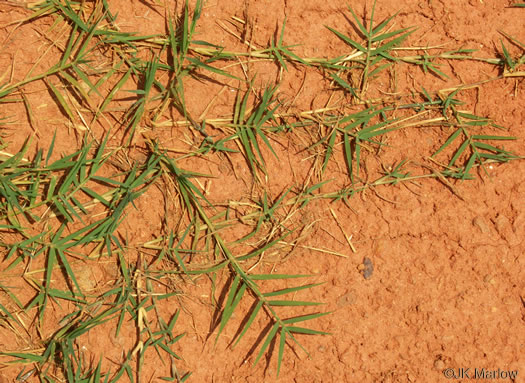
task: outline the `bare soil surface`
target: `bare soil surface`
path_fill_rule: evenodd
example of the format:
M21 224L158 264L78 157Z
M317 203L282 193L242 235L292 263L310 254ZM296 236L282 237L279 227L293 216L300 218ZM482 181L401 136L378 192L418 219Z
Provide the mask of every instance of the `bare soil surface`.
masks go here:
M518 160L474 169L475 180L422 179L391 186L377 186L341 201L315 200L291 220L310 224L300 245L267 255L257 267L265 272L314 275L307 282L324 284L297 294L297 299L324 302L319 310L331 313L309 323L311 327L332 335L296 335L310 356L294 344L287 346L278 379L276 375L278 344L253 368L258 344L267 324L261 320L234 349L229 345L243 316L234 316L216 343L218 310L210 296L221 302L230 281L227 271L218 272L215 291L208 277L197 278L192 285L175 279L168 288L181 294L157 304L158 310L168 317L182 306L175 333L187 333L174 347L183 360L173 362L179 371L191 371L190 382L447 382L446 369L474 369L518 371L517 378L494 380L525 383L525 162ZM330 26L359 41L346 1L209 1L205 1L196 39L222 45L227 51L248 51L248 44L261 49L277 38L286 20L284 40L299 57L333 57L348 53L348 46L324 26ZM374 16L379 22L396 13L394 29L417 27L402 46L476 49L475 57L501 58L501 31L525 42L524 9L510 7L510 1L378 1ZM502 77L502 68L482 61L442 59L440 69L448 79L402 63L370 82L367 98L397 97L407 99L423 88L432 92L464 85L473 85L461 91L462 109L494 121L518 140L505 142L505 150L525 154L523 100L525 96L524 77ZM31 120L24 103L1 104L0 117L9 116L14 123L3 128L10 154L19 150L28 136L33 136L32 151L49 146L56 131L55 157L80 149L84 130L70 123L42 80L23 88L34 114ZM278 81L280 98L289 114L318 109L344 102L345 96L317 69L289 63L284 71L276 62L245 59L246 63L231 68L234 75L255 77L254 90ZM65 44L58 29L48 32L54 18L45 16L29 23L8 25L0 28L0 74L16 83L36 64L34 74L55 64L60 58L50 42ZM313 156L303 150L312 143L307 129L296 134L270 138L277 157L263 149L268 176L262 184L273 201L288 188L303 185L312 176ZM412 164L425 163L450 135L450 131L417 126L388 133L380 151L363 158L361 172L365 179L408 158ZM180 159L180 167L214 176L201 182L210 203L218 205L233 201L248 201L254 192L249 169L240 155L229 161L217 153L203 158ZM164 191L153 186L131 206L117 232L129 240L129 262L149 256L137 247L162 232L166 213L175 222L180 210L165 211ZM115 371L123 356L137 345L135 324L126 320L117 338L114 322L108 322L78 338L76 346L88 360ZM186 88L186 105L194 119L218 118L232 113L237 82L222 78L218 81L190 80ZM165 9L154 1L107 1L121 30L146 34L165 33ZM132 161L145 161L146 140L156 139L166 147L183 150L186 137L198 140L188 126L165 125L154 127L143 124L129 153ZM91 292L103 291L118 279L119 270L111 258L79 259L72 263L82 287ZM0 284L9 286L23 305L30 302L36 292L20 277L25 265L3 272L10 262L0 264ZM349 185L342 144L327 167L324 179L334 179L320 190L334 192ZM156 382L170 374L171 363L154 352L145 353L139 381ZM11 329L0 324L0 351L9 352L38 348L27 333L14 337ZM22 2L0 2L0 26L22 19L30 14ZM68 302L52 305L38 334L44 339L52 334L68 307ZM0 383L13 382L23 367L4 363L0 368ZM360 19L369 19L372 4L361 1L350 4ZM97 138L112 128L111 121L101 120L89 128ZM230 240L249 233L249 229L234 228L224 235ZM170 11L180 15L183 4L169 4ZM30 265L33 271L46 266L42 258ZM522 54L519 47L506 43L512 55ZM0 303L11 308L8 297L0 294ZM121 136L114 135L109 144L117 146ZM243 310L250 308L250 301L240 303ZM173 110L173 120L184 119ZM344 235L350 235L354 253ZM27 318L29 332L36 331ZM34 375L25 382L39 381ZM130 101L120 100L122 108Z

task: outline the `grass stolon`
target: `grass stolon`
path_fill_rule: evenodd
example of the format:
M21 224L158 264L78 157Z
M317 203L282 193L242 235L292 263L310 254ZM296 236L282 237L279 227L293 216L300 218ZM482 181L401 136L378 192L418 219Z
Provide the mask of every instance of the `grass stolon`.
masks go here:
M367 24L349 9L362 43L332 27L326 26L350 50L330 59L299 57L284 40L285 23L266 49L232 53L213 43L196 40L197 23L203 10L199 0L191 13L187 2L178 20L165 8L166 34L141 36L118 31L115 17L105 0L86 3L46 0L34 6L23 24L44 17L55 20L48 33L60 27L70 32L65 44L58 37L48 49L60 54L59 62L36 76L37 64L20 80L12 83L1 76L0 101L6 108L12 103L23 103L34 128L36 114L23 90L29 84L43 82L67 120L82 134L81 148L52 161L56 137L48 147L27 158L32 149L29 138L19 152L11 155L6 144L0 154L0 246L5 249L9 273L17 271L36 294L26 306L20 302L6 275L0 279L0 323L38 347L0 353L12 364L32 365L22 369L17 379L23 381L34 375L45 381L116 382L125 374L131 381L140 380L147 351L172 367L164 380L184 382L192 373L178 371L177 362L184 357L173 350L184 335L176 326L182 306L163 319L160 308L164 302L175 302L182 292L172 286L171 281L193 281L202 274L210 278L217 312L213 335L217 343L238 311L245 317L229 344L237 345L262 317L268 325L258 338L254 366L275 347L277 376L282 369L286 344L303 349L298 335L326 335L307 323L330 313L323 311L302 311L321 304L290 297L321 283L295 283L290 287L269 290L266 286L276 281L283 286L309 276L254 272L264 255L299 246L311 224L298 224L293 217L315 200L345 201L366 190L436 177L460 197L453 180L474 179L474 171L491 163L502 163L521 158L499 145L516 138L497 133L504 130L490 119L461 109L460 93L473 83L447 90L419 90L418 94L375 100L366 95L377 76L397 65L416 65L429 75L446 77L439 64L456 60L482 61L501 68L500 78L522 76L525 56L512 57L502 40L500 58L479 58L466 48L448 51L403 46L416 28L389 29L396 14L377 24L374 18L375 3ZM285 73L291 65L322 73L349 102L316 110L288 113L277 96L279 84L270 84L258 91L254 79L242 80L226 69L254 59L272 61ZM211 204L198 180L210 176L185 170L180 164L184 158L207 158L220 155L226 160L243 156L256 194L252 200ZM424 127L448 132L448 136L424 164L402 157L371 180L361 178L362 159L388 147L383 139L392 132ZM164 226L164 234L132 246L119 228L136 201L156 186L181 210L179 223ZM273 199L264 188L265 180L273 176L267 169L264 152L279 159L272 143L305 133L310 140L302 149L311 163L312 175L303 185L290 185ZM189 115L184 86L191 77L237 82L237 96L230 116L199 121ZM115 370L103 368L103 355L89 362L74 343L83 335L107 322L115 323L115 335L120 334L127 319L136 327L136 339ZM110 258L119 268L114 284L96 292L85 291L74 268L81 262L95 262ZM148 129L173 126L188 127L194 136L180 156L172 157L173 150L144 132ZM69 308L51 336L35 338L51 307ZM125 165L120 160L142 133L149 148L144 162ZM324 176L342 158L348 176L345 187L327 191L333 183ZM215 302L216 282L219 275L230 275L222 302ZM226 230L237 225L249 226L248 234L227 242ZM111 132L97 138L94 129L116 125ZM128 106L115 108L124 93L132 96ZM524 50L524 44L502 31L503 38ZM170 108L176 109L183 120L174 121ZM3 129L11 122L8 116L0 116ZM99 54L112 58L99 67ZM207 261L200 265L191 260L202 255ZM244 301L253 302L247 311L240 310ZM424 52L418 55L402 55L412 50ZM329 249L306 248L333 254ZM41 259L42 269L31 268ZM118 138L120 145L109 146Z

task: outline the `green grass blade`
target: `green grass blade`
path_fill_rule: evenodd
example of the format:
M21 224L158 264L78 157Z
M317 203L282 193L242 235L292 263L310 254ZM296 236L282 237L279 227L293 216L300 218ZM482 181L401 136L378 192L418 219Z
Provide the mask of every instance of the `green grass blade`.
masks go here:
M382 71L388 68L394 64L391 63L386 63L386 64L379 66L375 68L371 71L368 73L368 77L371 78L372 78Z
M333 150L335 142L337 135L337 130L333 129L332 133L330 135L329 141L328 141L326 149L325 158L323 162L322 169L323 173L325 170L329 160L330 159L333 152Z
M287 279L291 279L300 278L311 277L311 275L301 274L250 274L250 278L253 280L266 280Z
M78 291L78 293L82 296L84 296L78 282L72 269L67 260L67 258L61 249L58 248L57 251L58 254L62 264L63 265L67 275L73 282Z
M235 307L240 300L240 297L237 301L237 295L241 297L245 290L246 286L241 280L240 276L237 274L234 279L230 287L230 291L221 316L221 320L218 332L215 341L216 343L219 337L234 311ZM239 284L242 286L239 289Z
M279 328L279 324L277 321L272 327L263 344L254 362L253 366L256 366L262 356L265 352L268 347L275 337L276 334Z
M306 301L301 301L281 300L271 300L266 303L271 306L291 306L289 307L296 306L312 306L323 305L323 303Z
M445 142L431 157L431 158L435 158L435 157L452 143L455 139L459 137L462 132L462 130L461 129L457 129L454 133L449 136L449 137Z
M386 43L375 49L371 52L372 56L377 55L381 55L393 61L397 60L386 52L395 47L400 45L407 37L415 31L415 29L413 28L407 28L403 30L400 31L404 31L408 30L408 32Z
M475 135L471 136L472 140L515 140L518 138L511 136L504 136L486 135Z
M70 121L75 121L74 115L66 101L64 97L52 83L48 82L46 82L50 89L51 89L59 104L62 109L67 115L69 117Z
M288 288L275 291L266 293L262 295L267 298L296 292L301 290L308 289L324 284L322 283L313 283L315 284L310 284L296 287Z
M448 167L452 167L461 155L462 155L469 145L469 141L467 138L461 145L456 152L449 162Z
M330 335L330 333L301 327L291 326L286 328L289 332L296 333L311 335Z
M286 341L286 335L287 333L283 327L280 332L279 348L278 352L277 361L277 370L276 375L278 378L280 371L284 352L284 348Z
M366 54L367 50L367 49L360 44L355 41L354 41L343 34L334 29L330 27L326 26L327 30L328 29L338 37L346 43L352 47Z
M351 7L348 6L348 8L352 15L359 29L363 35L364 37L368 38L369 36L369 32L364 26L359 19Z
M371 34L372 36L376 36L380 31L384 29L385 25L386 27L390 21L396 17L399 13L400 12L396 12L395 14L386 19L376 27L372 29L372 33Z
M238 343L242 338L250 327L253 322L257 316L260 310L263 306L264 301L260 300L261 301L258 301L251 313L242 330L239 334L233 345L234 346L238 344Z
M512 70L514 69L516 65L514 61L503 43L504 42L500 40L500 42L502 47L503 55L505 59L505 61L508 67Z
M470 175L470 171L474 165L477 159L479 159L479 155L478 157L477 153L472 153L470 157L465 166L463 171L463 175L462 178L465 179L469 179Z
M332 312L321 312L323 313L319 313L304 315L284 320L283 319L283 323L287 324L291 324L300 322L304 322L304 321L316 319L329 314Z
M405 28L386 33L379 35L374 35L371 40L373 42L381 42L395 36L400 34L406 31L412 29L410 28Z
M513 154L503 149L496 147L492 145L481 142L473 142L472 144L475 148L482 149L494 152L495 153L497 153L509 155L511 156Z
M106 108L113 99L115 95L122 87L127 81L132 73L134 69L130 67L127 71L120 79L117 83L111 90L106 97L99 108L98 109L95 115L95 119L102 113L104 112Z
M202 69L208 70L209 71L231 79L240 80L239 78L221 69L212 66L208 64L209 60L204 62L199 60L199 59L191 57L187 57L186 59L196 67Z
M344 89L349 91L352 96L357 97L357 94L355 89L349 84L334 73L330 73L330 75L334 81Z

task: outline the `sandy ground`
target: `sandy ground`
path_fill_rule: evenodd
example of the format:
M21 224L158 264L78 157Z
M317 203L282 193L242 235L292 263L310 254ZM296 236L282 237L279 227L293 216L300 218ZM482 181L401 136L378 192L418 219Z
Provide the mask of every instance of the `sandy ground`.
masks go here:
M297 337L310 354L309 358L299 347L286 352L278 382L422 382L469 381L475 372L499 378L491 381L525 382L525 161L487 167L488 174L475 170L476 180L453 182L453 189L435 179L375 189L355 195L348 203L321 201L308 206L304 218L315 222L302 246L272 266L275 272L312 274L311 282L325 282L299 298L324 302L329 315L315 320L312 326L331 335ZM230 22L232 15L247 21L246 40L257 47L266 46L286 18L285 43L298 45L294 51L301 57L333 57L349 49L324 26L329 25L357 39L357 34L349 22L351 17L343 1L288 0L271 2L237 1L206 1L197 37L239 51L247 47L223 27L236 31ZM381 1L377 3L376 20L382 20L398 11L395 28L417 26L405 45L477 49L476 57L499 57L501 30L525 42L524 10L508 7L509 1ZM176 366L182 371L192 371L191 382L250 382L275 381L276 355L252 367L257 330L232 350L228 345L237 328L228 326L216 345L212 326L216 313L210 303L210 282L203 278L194 286L182 287L186 296L178 330L187 333L176 350L183 358ZM506 144L506 148L524 154L524 77L492 80L501 74L496 66L474 61L443 61L441 68L448 80L424 73L420 68L399 65L394 87L391 75L379 78L369 90L369 96L386 94L403 95L422 88L433 91L464 84L480 84L460 93L464 109L491 118L519 140ZM58 137L56 153L67 153L80 145L79 136L64 123L64 116L39 82L28 87L25 94L37 113L32 127L22 104L2 106L1 115L14 115L17 122L8 138L12 152L36 129L38 147L48 147L55 129ZM325 107L331 94L329 82L313 69L290 65L288 72L281 72L274 63L255 63L246 70L258 76L254 87L279 80L282 98L292 99L288 110L299 111ZM0 73L16 62L15 76L23 76L40 57L47 46L42 36L52 22L48 17L33 23L0 28ZM448 136L447 132L414 128L393 132L386 140L385 156L368 156L364 162L364 174L405 159L422 163ZM280 160L267 156L269 194L276 198L286 187L305 180L310 167L296 139L284 139L274 146ZM224 165L217 156L211 162L184 161L186 169L199 169L218 178L210 181L208 198L215 203L249 195L249 175L241 163ZM134 1L107 1L118 16L120 29L147 34L164 32L163 11L152 2ZM79 344L96 360L103 354L109 367L118 364L119 356L134 342L134 326L124 325L120 338L114 338L114 326L107 324L82 337ZM137 211L131 211L119 230L138 242L148 240L159 228L161 192L153 188L137 201ZM192 114L199 117L224 85L197 81L187 88L187 105ZM92 262L84 283L96 289L112 278L110 263ZM153 352L145 358L142 382L156 381L170 370ZM324 177L340 187L348 183L340 149ZM205 116L221 116L230 110L235 95L228 90L217 97ZM0 25L28 16L27 10L5 2L0 3ZM181 128L165 127L149 132L162 142L175 145ZM20 345L0 326L0 351L16 350ZM11 382L20 368L0 367L0 382ZM361 1L351 3L358 16L370 15L371 4ZM310 250L306 247L323 247L348 256L344 258ZM21 289L18 295L21 302L29 302L34 291ZM52 64L58 57L46 54L38 65L43 68ZM351 252L340 227L351 237L357 252ZM447 371L468 373L461 379L447 379ZM99 137L108 127L103 121L92 129ZM160 310L173 313L175 301L168 301ZM220 274L218 296L228 277ZM53 331L52 312L44 333ZM513 380L501 374L514 371L519 375ZM329 207L337 214L339 226L335 221ZM513 54L521 51L510 45Z

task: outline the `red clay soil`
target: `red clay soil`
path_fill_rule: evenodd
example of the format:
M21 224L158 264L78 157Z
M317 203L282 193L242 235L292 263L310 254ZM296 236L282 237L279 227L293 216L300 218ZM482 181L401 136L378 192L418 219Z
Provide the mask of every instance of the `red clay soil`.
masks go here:
M175 349L184 359L176 364L179 371L192 371L191 382L408 382L485 381L472 379L447 379L447 374L465 369L473 378L475 370L500 373L493 381L525 383L525 162L519 160L477 171L475 180L453 182L453 189L436 179L374 189L351 197L349 204L320 202L308 206L302 220L316 221L302 246L272 265L273 272L315 274L309 282L325 282L299 299L326 303L321 309L332 313L316 320L309 326L332 334L325 336L297 336L310 355L297 347L287 348L278 380L276 376L276 351L253 368L254 353L248 354L258 332L254 331L233 350L227 346L237 327L228 325L218 343L210 329L216 314L210 302L210 281L201 278L195 286L184 286L184 310L177 325L179 333L188 332ZM245 35L255 47L265 47L286 19L285 41L302 57L334 57L349 49L324 26L330 26L357 39L345 1L286 0L282 1L226 1L210 0L205 3L197 39L213 42L230 50L246 50L246 46L222 27L234 16L250 22ZM380 21L398 12L394 27L418 27L404 45L477 49L476 57L499 57L501 30L525 42L524 9L510 8L512 1L400 1L378 0L375 19ZM403 95L422 88L434 91L463 84L482 83L461 93L465 110L493 119L496 124L509 128L508 134L520 138L505 147L519 154L525 153L523 100L525 91L523 77L507 78L481 83L499 76L502 69L486 63L470 61L443 61L441 68L448 80L426 74L418 67L402 67L396 75L395 86L385 77L369 88L369 98L386 92ZM47 148L56 129L58 138L55 153L67 153L81 144L78 135L64 124L64 117L47 94L42 83L34 83L25 94L37 112L32 127L22 105L13 105L6 115L13 115L18 124L10 128L9 151L14 152L36 128L38 147ZM280 73L275 63L264 63L250 68L257 76L255 87L281 79L280 89L283 99L292 100L288 110L308 110L325 107L330 95L328 81L315 71L289 65L289 71ZM0 28L0 73L16 61L15 75L23 76L43 53L40 44L27 43L39 39L53 20L44 18L30 24ZM448 134L405 128L388 136L385 157L367 157L362 167L365 172L409 158L417 163L436 150ZM249 195L249 172L240 160L238 166L224 165L217 155L207 162L182 162L182 167L213 174L207 197L214 203ZM291 185L303 183L310 171L296 140L273 145L281 161L266 155L269 178L266 187L274 198ZM133 347L136 334L132 323L124 325L120 338L114 338L114 324L107 324L80 338L78 346L97 361L103 351L106 365L115 369L123 351ZM108 1L122 30L145 34L164 33L163 10L152 1ZM150 238L160 227L162 193L153 187L136 204L119 230L138 244ZM192 115L199 117L223 85L197 82L187 90L187 104ZM96 262L78 270L84 288L95 289L115 278L116 269L103 262ZM145 358L141 382L156 382L171 369L152 352ZM205 115L216 116L230 112L235 93L226 90L215 101ZM1 2L0 25L29 15L13 2ZM324 178L335 178L331 191L348 184L345 166L333 162ZM167 145L176 145L180 128L166 126L151 133ZM0 367L0 383L11 382L22 367ZM371 3L353 1L350 5L360 17L370 17ZM1 338L9 333L0 327L0 351L20 348L13 339ZM352 252L329 208L335 212L341 225L357 250ZM346 257L308 250L307 246L327 248ZM48 68L56 57L45 56L39 67ZM19 292L23 304L31 299L33 291ZM160 308L167 313L173 312L177 300ZM53 331L52 313L48 323L42 331ZM99 137L107 127L97 126L94 134ZM514 380L500 374L518 371ZM520 52L517 47L509 45L512 55ZM221 288L227 275L220 275Z

